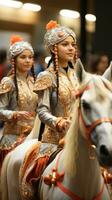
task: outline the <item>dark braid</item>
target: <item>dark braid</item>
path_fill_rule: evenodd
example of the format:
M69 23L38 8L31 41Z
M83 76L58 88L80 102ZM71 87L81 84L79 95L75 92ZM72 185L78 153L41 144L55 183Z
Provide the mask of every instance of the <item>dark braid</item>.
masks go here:
M58 91L59 85L59 78L58 71L56 69L55 59L55 55L52 51L51 53L51 58L48 63L47 67L48 69L50 65L53 61L54 66L54 70L56 74L56 78L57 92L57 101L56 106L58 102L58 97L59 89Z
M53 61L53 57L51 57L47 65L47 67L48 69L50 65Z
M58 105L58 101L59 89L59 75L58 70L56 70L55 56L54 52L53 54L52 52L52 56L54 67L54 68L56 75L56 79L57 93L57 103Z
M72 69L74 68L72 62L69 61L68 64Z
M56 73L56 78L57 90L57 102L58 104L58 100L59 90L59 74L57 70Z
M16 89L16 97L17 103L18 105L18 100L19 94L17 93L19 93L17 81L16 70L16 65L14 63L14 82Z
M34 64L31 69L31 72L34 79L34 83L36 80L36 76L34 70Z

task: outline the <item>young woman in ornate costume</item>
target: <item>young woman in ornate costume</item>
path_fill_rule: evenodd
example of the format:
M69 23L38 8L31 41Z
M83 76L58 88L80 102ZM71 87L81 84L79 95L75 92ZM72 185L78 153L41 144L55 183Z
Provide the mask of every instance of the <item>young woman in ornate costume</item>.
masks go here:
M70 124L72 110L75 100L73 96L72 92L77 89L78 85L78 81L76 76L74 64L74 59L76 62L77 56L76 35L72 30L66 27L58 25L55 21L51 21L46 25L47 31L44 38L45 44L51 54L51 58L48 64L47 70L43 72L39 75L35 85L35 92L38 93L39 99L38 113L39 117L44 124L45 122L45 130L42 136L42 142L58 144L59 140L63 138Z
M13 36L11 40L11 45L9 51L9 58L12 65L12 72L9 76L5 77L1 80L0 87L0 119L1 119L5 122L3 130L3 136L1 137L0 144L0 164L1 164L4 157L8 152L16 146L31 132L36 114L38 99L37 95L33 92L33 87L35 82L35 78L33 65L34 61L33 60L34 52L32 46L27 42L23 41L21 37L17 36ZM32 73L32 75L29 75L30 70Z

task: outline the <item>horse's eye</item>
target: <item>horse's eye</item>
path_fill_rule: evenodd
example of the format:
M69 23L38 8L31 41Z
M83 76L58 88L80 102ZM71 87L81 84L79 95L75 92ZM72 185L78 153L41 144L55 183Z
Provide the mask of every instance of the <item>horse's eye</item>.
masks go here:
M87 110L90 110L90 104L83 100L82 103L82 107Z

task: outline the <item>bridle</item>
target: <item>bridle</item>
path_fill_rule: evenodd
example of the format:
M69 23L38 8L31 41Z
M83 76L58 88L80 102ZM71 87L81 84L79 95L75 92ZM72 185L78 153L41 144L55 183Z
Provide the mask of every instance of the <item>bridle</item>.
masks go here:
M88 141L91 142L91 134L94 129L99 125L104 122L111 123L112 123L112 118L105 117L98 119L93 122L92 123L92 124L87 126L84 119L83 115L81 111L81 107L79 105L79 112L78 110L79 114L79 118L81 121L81 126L82 124L84 131L85 129L84 133L85 131L85 136ZM86 88L80 89L75 93L76 98L79 98L79 102L81 99L82 94L83 96L84 91L89 90L92 88L89 86L84 87Z

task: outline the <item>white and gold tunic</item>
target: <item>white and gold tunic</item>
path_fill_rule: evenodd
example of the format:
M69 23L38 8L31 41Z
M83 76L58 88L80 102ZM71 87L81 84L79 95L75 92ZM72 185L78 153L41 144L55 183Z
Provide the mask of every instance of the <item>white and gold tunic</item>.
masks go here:
M34 80L33 77L29 76L26 78L18 75L17 77L18 91L18 101L17 103L16 94L16 90L12 76L8 77L4 77L1 82L0 87L0 119L4 121L5 122L3 130L3 136L0 143L1 146L10 146L21 134L25 134L28 135L31 131L33 126L36 113L37 106L38 102L38 96L33 91L34 84ZM28 119L22 120L14 120L13 115L15 111L27 111L31 113L32 115L32 117Z
M54 66L50 66L47 70L41 73L38 77L36 82L34 91L38 93L39 102L38 107L38 114L40 119L44 124L45 122L45 129L42 138L42 142L52 143L54 144L58 144L59 140L66 134L62 132L58 132L56 128L56 122L58 118L58 117L71 118L72 110L73 112L73 107L75 100L73 93L73 91L77 89L79 85L76 75L75 70L75 68L68 67L67 73L63 68L59 67L59 79L58 98L58 102L57 99L56 76L53 67Z

